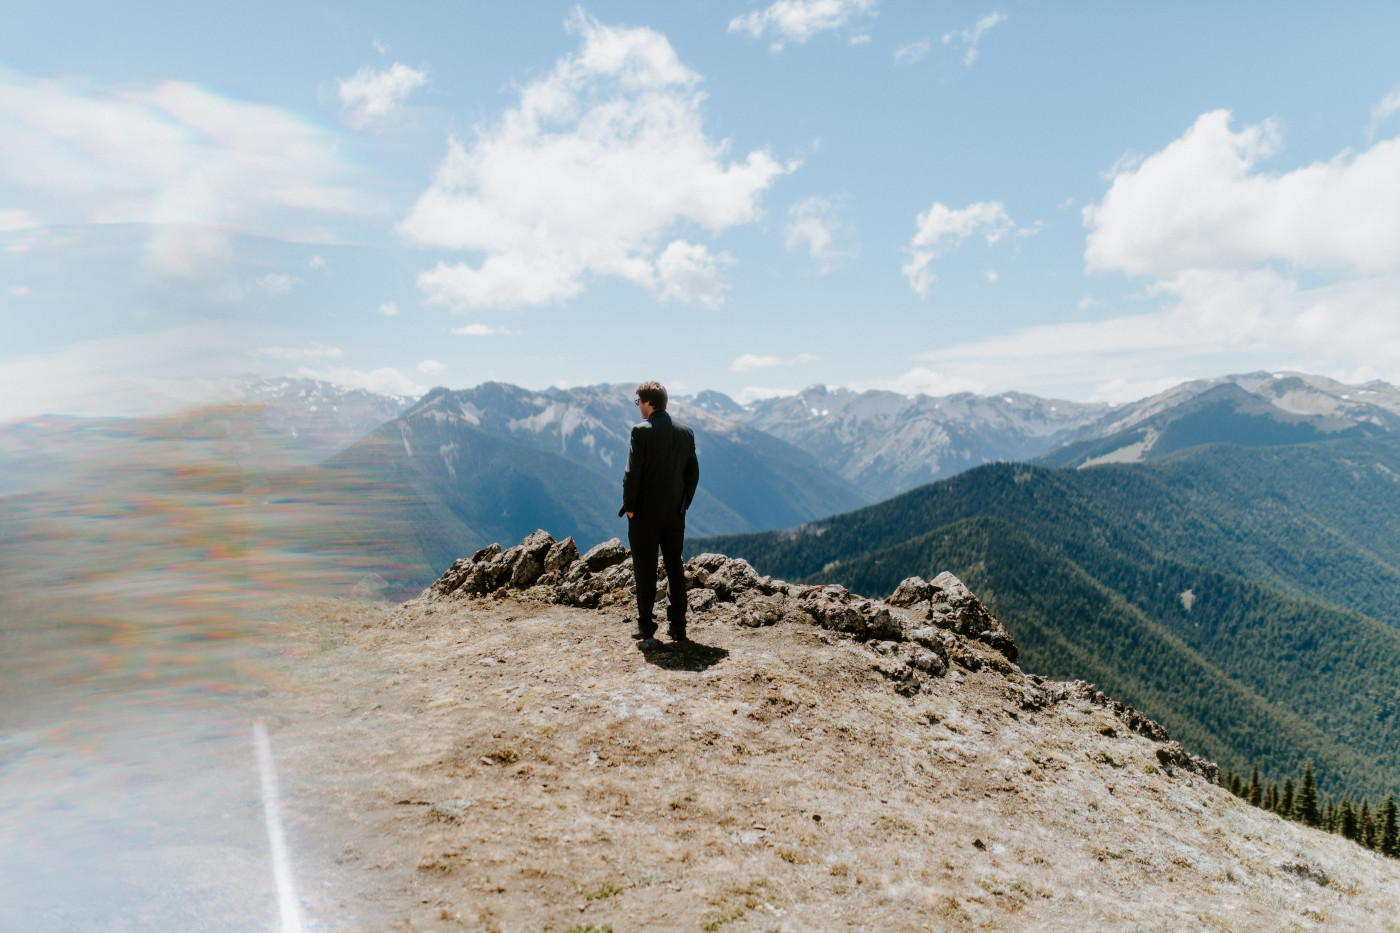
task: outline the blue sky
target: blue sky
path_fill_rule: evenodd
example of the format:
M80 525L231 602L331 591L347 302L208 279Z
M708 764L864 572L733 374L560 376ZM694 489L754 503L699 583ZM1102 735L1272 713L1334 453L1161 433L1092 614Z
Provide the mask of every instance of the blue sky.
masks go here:
M676 3L123 4L7 2L0 57L0 419L47 412L126 413L163 409L212 394L238 373L299 374L400 393L495 379L535 387L658 378L681 392L713 387L745 399L823 384L932 393L1019 390L1072 399L1132 400L1185 379L1255 369L1301 369L1355 381L1400 375L1400 6L1360 3L1325 9L1312 4L896 3L862 0Z

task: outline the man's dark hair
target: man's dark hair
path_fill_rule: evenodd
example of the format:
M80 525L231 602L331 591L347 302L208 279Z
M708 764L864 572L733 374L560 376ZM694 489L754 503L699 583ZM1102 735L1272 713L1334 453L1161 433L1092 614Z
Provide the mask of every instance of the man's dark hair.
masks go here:
M668 397L666 389L658 382L649 381L641 384L636 388L636 395L639 399L648 403L655 411L666 411Z

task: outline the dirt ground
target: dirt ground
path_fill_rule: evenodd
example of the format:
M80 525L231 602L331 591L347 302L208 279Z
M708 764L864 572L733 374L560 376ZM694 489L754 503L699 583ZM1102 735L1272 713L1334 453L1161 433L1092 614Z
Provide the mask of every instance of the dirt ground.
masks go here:
M273 624L284 644L285 678L262 702L281 776L291 847L304 869L298 879L308 927L343 930L622 931L1013 930L1400 930L1400 863L1259 811L1193 773L1164 771L1151 742L1087 701L1024 710L1013 674L954 669L911 697L876 672L869 649L813 626L786 623L756 630L702 617L691 624L691 646L639 651L622 610L583 610L507 597L393 605L334 598L291 603Z

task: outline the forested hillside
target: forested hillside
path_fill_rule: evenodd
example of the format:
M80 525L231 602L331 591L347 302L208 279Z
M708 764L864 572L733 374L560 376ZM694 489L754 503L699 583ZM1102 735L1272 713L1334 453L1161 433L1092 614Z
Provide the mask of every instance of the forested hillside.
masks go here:
M1088 678L1163 721L1175 735L1228 768L1245 771L1254 761L1271 773L1295 772L1306 758L1313 759L1324 791L1378 794L1400 783L1400 472L1400 448L1386 438L1351 438L1303 445L1248 449L1225 445L1198 447L1150 463L1058 470L1011 464L987 465L874 506L785 532L696 540L690 547L747 557L761 572L787 578L841 582L866 595L886 595L903 577L951 570L980 592L1021 645L1024 667L1054 676Z

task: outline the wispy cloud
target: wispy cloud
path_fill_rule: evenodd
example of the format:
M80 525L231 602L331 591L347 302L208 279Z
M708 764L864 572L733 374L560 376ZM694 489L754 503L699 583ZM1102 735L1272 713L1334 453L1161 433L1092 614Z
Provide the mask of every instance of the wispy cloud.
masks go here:
M342 357L342 349L335 347L318 346L306 348L280 347L274 346L256 349L251 351L252 355L266 358L301 362L322 359L338 359Z
M849 228L839 219L836 201L829 198L811 196L794 203L789 209L789 220L784 229L784 244L790 250L804 250L822 273L826 273L855 256L857 252Z
M428 391L428 387L417 383L394 368L387 367L368 371L363 371L348 367L301 367L291 374L295 378L315 379L350 388L359 388L380 394L413 397L421 396Z
M397 229L410 242L486 254L479 265L443 262L418 278L430 302L461 308L501 308L559 302L582 293L590 276L617 277L647 288L661 298L714 304L721 299L728 256L677 235L687 227L716 233L760 218L760 196L778 177L797 168L756 150L740 162L723 162L726 144L706 137L701 112L700 76L681 63L665 36L646 28L607 27L578 11L568 25L583 38L579 51L560 60L549 74L521 88L519 104L494 125L482 127L469 145L453 139L432 183Z
M906 250L910 257L901 269L915 292L926 298L936 277L931 268L933 260L959 245L970 236L981 233L989 245L997 242L1016 227L1001 202L976 202L963 209L952 209L939 202L934 202L929 209L919 214L916 221L916 233Z
M963 30L946 32L941 39L945 45L957 45L963 49L963 60L965 65L971 66L978 58L980 42L987 32L1008 19L1004 13L994 12L981 18L972 26Z
M896 47L893 54L896 63L902 65L910 65L922 60L930 54L932 45L928 37Z
M386 69L376 70L363 66L351 78L338 81L339 96L343 106L342 115L347 124L356 128L363 128L386 117L401 105L413 91L427 83L428 73L397 62Z
M296 285L301 284L302 280L286 273L267 273L256 280L256 285L271 296L283 295L289 293Z
M455 335L473 337L481 337L511 335L513 332L506 328L497 326L492 326L480 323L474 323L451 329L451 333Z
M1374 138L1374 135L1380 124L1396 113L1400 111L1400 86L1388 94L1371 109L1371 124L1368 131L1369 138Z
M729 32L747 33L754 38L760 38L766 34L775 37L771 47L775 51L781 50L787 41L804 43L819 33L840 31L875 16L877 0L778 0L762 10L753 11L734 18L729 24ZM857 31L851 38L852 44L861 44L870 38L864 33Z
M400 314L400 310L395 302L386 302L379 305L377 309L378 313L390 317L395 317Z
M447 369L446 365L436 360L426 359L417 364L416 371L423 375L432 376L437 375L443 372Z
M784 358L768 355L745 354L734 360L730 367L732 371L741 372L762 369L793 366L820 360L820 357L811 354L803 353L789 358Z
M140 224L152 227L145 256L149 270L176 275L200 275L232 256L230 234L241 233L299 242L343 242L364 229L362 222L385 215L386 205L371 174L345 158L340 135L284 109L228 98L199 85L167 80L146 88L107 90L88 84L31 78L0 67L0 203L5 204L4 226Z

